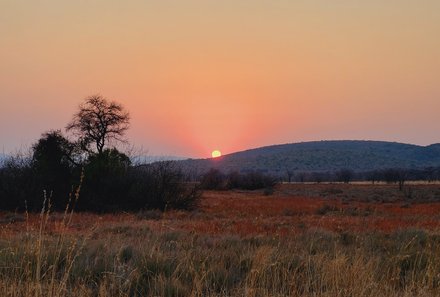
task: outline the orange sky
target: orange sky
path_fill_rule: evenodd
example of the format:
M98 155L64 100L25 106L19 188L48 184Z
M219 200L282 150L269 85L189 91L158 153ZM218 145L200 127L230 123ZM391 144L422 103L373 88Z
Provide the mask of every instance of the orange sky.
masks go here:
M132 119L128 136L132 143L154 155L176 155L208 158L212 150L219 149L225 153L271 144L326 139L373 139L425 144L440 142L440 1L379 0L365 1L292 0L152 1L140 0L118 1L0 0L0 151L8 152L31 145L43 131L64 127L84 97L98 93L120 102L130 111Z

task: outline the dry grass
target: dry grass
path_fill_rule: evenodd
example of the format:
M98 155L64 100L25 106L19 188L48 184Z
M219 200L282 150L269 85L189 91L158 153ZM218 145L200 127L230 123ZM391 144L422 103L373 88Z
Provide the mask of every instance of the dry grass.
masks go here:
M29 215L25 220L3 220L0 227L0 296L262 296L440 296L440 230L438 226L440 211L440 202L407 201L404 196L391 202L380 203L365 197L366 193L398 196L394 188L387 186L305 185L282 185L269 197L260 192L205 192L201 209L196 212L168 212L163 215L141 214L98 215L83 213L50 214L46 209L40 214ZM435 194L438 189L428 185L416 190ZM0 218L11 218L15 215L3 213ZM344 195L350 195L350 202L344 199Z

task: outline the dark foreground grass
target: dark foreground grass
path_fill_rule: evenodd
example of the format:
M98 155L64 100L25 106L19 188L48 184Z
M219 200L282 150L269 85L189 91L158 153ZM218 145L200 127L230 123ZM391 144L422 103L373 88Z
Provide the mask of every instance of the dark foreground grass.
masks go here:
M0 297L66 297L113 296L117 297L164 296L369 296L440 296L440 252L439 203L428 199L407 199L403 196L391 199L397 202L367 202L376 196L387 197L399 191L389 186L315 185L284 185L269 197L259 192L205 192L198 212L170 212L146 211L135 214L120 213L100 215L67 211L63 214L44 211L40 214L2 214L0 222ZM437 195L439 188L430 185L416 189L421 197Z
M437 232L411 229L396 231L390 234L376 233L357 234L353 233L335 233L320 229L308 229L298 234L285 237L260 236L244 237L229 235L199 235L191 232L166 230L152 231L147 223L134 225L121 222L77 234L45 232L44 223L39 230L14 235L0 242L0 296L213 296L440 296L440 236Z

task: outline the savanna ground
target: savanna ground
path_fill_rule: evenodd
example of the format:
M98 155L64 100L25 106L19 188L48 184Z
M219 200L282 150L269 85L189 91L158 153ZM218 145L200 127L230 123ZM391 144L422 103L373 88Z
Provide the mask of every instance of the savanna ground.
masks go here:
M205 191L202 197L199 210L190 212L168 211L163 214L157 211L147 211L135 214L118 214L58 213L24 214L2 213L0 217L0 296L280 296L440 296L440 184L412 184L399 191L397 185L283 184L277 186L271 195L262 191Z

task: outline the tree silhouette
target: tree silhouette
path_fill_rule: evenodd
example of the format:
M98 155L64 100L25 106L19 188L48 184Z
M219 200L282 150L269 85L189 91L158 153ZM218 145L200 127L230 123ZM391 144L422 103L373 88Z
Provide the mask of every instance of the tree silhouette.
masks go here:
M72 120L66 127L66 131L72 131L75 135L79 137L79 143L82 149L90 153L93 152L92 146L98 154L102 154L106 145L112 141L120 141L125 142L124 135L129 126L129 115L120 104L110 101L99 95L94 95L85 99L85 102L79 106L79 111L74 115Z
M74 153L75 145L62 135L60 130L55 130L44 133L38 141L32 147L33 152L31 162L31 169L34 175L33 182L34 180L38 192L46 191L48 196L52 198L52 202L55 209L62 209L66 206L68 195L71 189L72 174L75 166L74 159Z
M60 130L54 130L44 133L42 136L32 147L33 154L32 155L32 162L33 166L39 169L46 170L56 171L55 169L63 168L67 168L71 166L74 162L73 155L75 147L73 143L72 143L62 135Z

